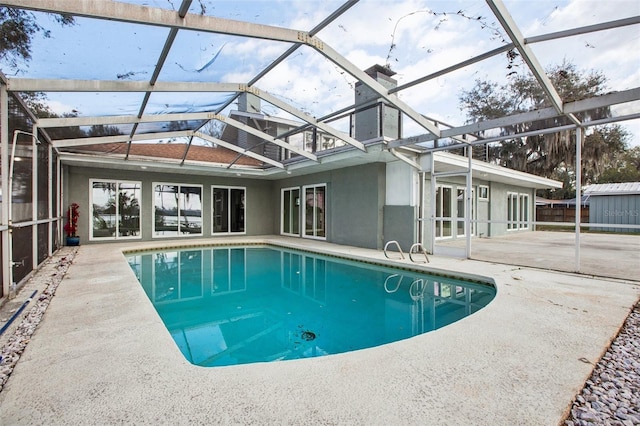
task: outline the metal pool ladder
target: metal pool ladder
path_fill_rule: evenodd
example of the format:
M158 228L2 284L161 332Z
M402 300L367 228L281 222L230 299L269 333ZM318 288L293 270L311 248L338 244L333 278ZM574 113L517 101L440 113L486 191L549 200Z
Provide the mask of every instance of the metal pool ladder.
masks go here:
M413 259L412 254L416 254L421 253L424 255L426 262L426 263L430 263L426 250L421 243L414 243L411 247L409 251L409 258L414 262L422 262L424 263L425 261L421 261L415 260Z
M421 243L414 243L411 247L409 251L409 257L411 261L415 263L420 262L425 263L430 263L426 250ZM388 249L390 245L394 245L399 253L402 260L406 259L405 258L404 254L399 244L396 240L392 240L387 242L384 247L384 253L385 257L390 259L391 257L389 256ZM419 253L423 254L425 258L425 261L417 260L413 258L412 254L419 254Z
M390 258L387 252L388 247L393 244L394 245L396 246L402 260L404 260L405 259L404 254L398 242L394 240L387 242L384 247L384 253L385 257Z

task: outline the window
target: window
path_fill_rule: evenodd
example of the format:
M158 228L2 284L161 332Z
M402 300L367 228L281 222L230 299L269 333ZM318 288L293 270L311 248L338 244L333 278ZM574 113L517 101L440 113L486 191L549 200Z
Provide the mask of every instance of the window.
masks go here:
M90 239L94 240L103 239L141 238L140 206L141 192L141 182L135 182L91 180L91 191L90 195L92 212L91 211L92 223L90 234Z
M467 215L467 209L466 188L457 187L457 211L456 215L457 219L457 232L456 237L461 237L465 236L465 219ZM471 221L470 225L471 235L476 235L477 213L476 214L477 207L474 199L475 189L472 187L471 204L471 215L470 219Z
M436 188L436 218L435 222L436 228L435 239L452 237L452 187L440 186Z
M528 194L520 194L519 203L520 210L519 221L520 219L519 225L520 229L529 229L529 198Z
M285 235L300 236L300 188L284 188L281 192L281 234Z
M488 201L489 199L489 187L485 185L479 185L478 188L478 200L483 201Z
M303 189L305 202L304 211L304 215L305 219L304 224L304 236L311 238L326 239L326 187L325 183L320 185L312 186L305 186Z
M466 201L465 197L466 191L465 189L457 188L457 198L456 196L457 204L457 213L456 211L457 219L457 236L465 236L465 220L466 212L465 214L466 206Z
M157 237L168 236L177 236L202 235L202 186L196 186L173 184L156 183L154 186L154 228L153 235Z
M245 197L246 189L242 187L212 187L212 234L245 233Z
M291 146L310 152L317 152L332 149L338 147L345 146L346 142L332 135L319 132L305 131L289 136L286 140ZM282 148L281 153L281 158L286 159L298 156L295 152Z
M507 230L517 229L518 201L518 193L508 193L507 212Z
M529 229L529 194L508 193L507 214L507 230Z

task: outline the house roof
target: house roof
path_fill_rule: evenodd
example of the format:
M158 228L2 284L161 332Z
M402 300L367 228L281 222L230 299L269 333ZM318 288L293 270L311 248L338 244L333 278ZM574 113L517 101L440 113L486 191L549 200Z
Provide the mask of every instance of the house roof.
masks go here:
M260 167L263 163L248 157L239 157L237 153L222 147L211 147L194 145L187 151L187 145L180 143L152 144L153 143L135 143L130 145L129 156L134 158L141 159L145 157L181 160L186 152L187 153L185 161L201 162L227 164L234 162L239 165ZM98 152L119 157L127 155L128 144L124 143L110 143L104 144L76 146L68 151L79 153L94 153Z
M625 195L640 195L640 182L627 182L623 183L616 183L596 184L590 185L584 189L583 195L596 196Z
M498 182L508 184L537 189L558 188L562 188L562 182L503 167L477 160L472 160L473 178L494 182ZM434 152L434 166L436 172L454 172L458 171L463 172L468 168L468 158L462 156L444 152Z

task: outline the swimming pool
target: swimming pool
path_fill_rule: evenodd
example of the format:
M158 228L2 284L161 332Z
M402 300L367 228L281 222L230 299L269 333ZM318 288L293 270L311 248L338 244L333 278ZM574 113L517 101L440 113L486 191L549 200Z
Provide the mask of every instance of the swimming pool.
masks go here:
M168 250L127 254L127 259L147 295L184 356L193 364L207 367L323 356L372 347L412 337L448 325L477 311L488 304L495 295L495 288L489 285L388 267L277 247L257 246L222 246Z

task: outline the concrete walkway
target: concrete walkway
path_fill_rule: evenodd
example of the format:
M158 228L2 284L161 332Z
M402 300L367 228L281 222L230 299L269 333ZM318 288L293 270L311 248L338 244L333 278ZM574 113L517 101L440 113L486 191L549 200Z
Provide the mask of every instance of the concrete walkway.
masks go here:
M639 282L588 277L477 261L434 257L427 268L492 277L498 290L495 300L482 310L443 329L384 346L343 354L311 359L229 367L205 368L190 365L182 356L123 257L122 249L159 247L169 242L81 246L34 336L0 396L0 424L240 424L459 425L558 424L598 360L640 295ZM273 242L384 261L382 252L305 240L276 237L260 239L232 239ZM184 245L205 244L214 240L184 241Z

